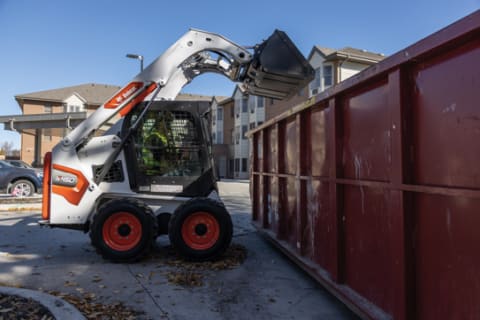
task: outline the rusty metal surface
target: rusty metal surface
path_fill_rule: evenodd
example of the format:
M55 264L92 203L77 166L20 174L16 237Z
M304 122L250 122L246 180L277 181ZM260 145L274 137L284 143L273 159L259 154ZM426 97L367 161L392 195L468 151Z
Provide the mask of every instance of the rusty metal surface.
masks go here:
M253 219L256 226L297 263L362 317L374 319L480 319L480 257L478 253L480 218L480 107L480 10L473 14L387 59L375 66L265 124L250 133L254 146L252 179Z

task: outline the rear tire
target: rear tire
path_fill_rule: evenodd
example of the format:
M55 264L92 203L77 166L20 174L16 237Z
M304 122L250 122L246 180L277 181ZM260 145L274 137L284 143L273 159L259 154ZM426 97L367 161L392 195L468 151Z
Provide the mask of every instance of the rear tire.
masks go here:
M144 204L138 201L130 199L114 199L106 202L100 206L93 220L90 230L91 243L104 258L116 262L131 262L138 261L150 252L154 244L157 233L157 221L151 209Z
M169 224L169 237L172 244L181 256L189 260L197 261L214 260L223 254L231 243L233 228L230 215L222 204L209 198L195 198L186 202L177 208L171 218Z

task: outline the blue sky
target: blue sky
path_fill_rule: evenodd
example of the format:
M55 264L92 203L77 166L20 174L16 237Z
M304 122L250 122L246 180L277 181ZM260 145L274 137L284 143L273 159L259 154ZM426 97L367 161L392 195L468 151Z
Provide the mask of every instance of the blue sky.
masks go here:
M415 0L393 1L384 0L344 1L281 1L277 0L209 1L166 1L156 0L132 1L86 0L76 1L54 0L0 0L0 115L20 114L20 109L14 99L14 95L92 82L97 83L123 85L138 73L138 62L125 57L126 52L144 54L146 66L152 61L191 27L219 33L240 44L253 45L268 37L275 28L286 31L304 54L308 54L314 44L336 49L349 46L390 55L465 16L480 8L480 0ZM184 88L184 92L212 95L230 95L235 85L217 75L203 75ZM13 141L16 148L20 146L19 134L0 129L0 145L5 141Z

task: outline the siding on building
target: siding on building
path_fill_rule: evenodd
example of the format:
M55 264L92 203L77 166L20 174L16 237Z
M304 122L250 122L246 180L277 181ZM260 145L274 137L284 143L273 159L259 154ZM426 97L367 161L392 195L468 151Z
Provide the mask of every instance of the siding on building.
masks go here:
M214 97L211 108L212 116L212 136L214 132L215 139L212 139L213 143L213 154L216 168L216 173L219 178L234 178L234 170L232 165L232 161L234 156L234 151L231 147L233 142L232 137L232 132L234 125L234 103L233 99L224 97ZM222 114L222 118L220 121L218 115L220 111Z

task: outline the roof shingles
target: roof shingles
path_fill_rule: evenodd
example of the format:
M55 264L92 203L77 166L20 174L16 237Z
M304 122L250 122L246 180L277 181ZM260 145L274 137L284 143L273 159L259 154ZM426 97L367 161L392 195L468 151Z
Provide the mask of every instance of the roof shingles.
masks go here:
M74 94L85 101L88 105L97 105L99 106L113 96L121 87L113 85L90 83L56 89L40 91L36 92L16 95L15 98L21 107L24 100L44 101L53 102L62 102ZM212 97L210 96L182 93L178 95L177 100L186 101L211 101Z
M100 105L104 102L122 87L111 85L90 83L56 89L16 95L15 98L20 103L21 100L29 100L52 101L62 102L73 94L77 94L86 101L87 104L96 105Z

